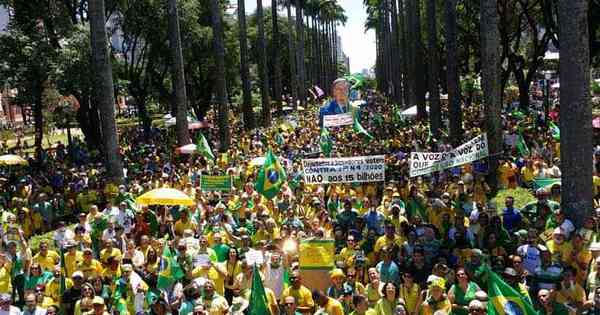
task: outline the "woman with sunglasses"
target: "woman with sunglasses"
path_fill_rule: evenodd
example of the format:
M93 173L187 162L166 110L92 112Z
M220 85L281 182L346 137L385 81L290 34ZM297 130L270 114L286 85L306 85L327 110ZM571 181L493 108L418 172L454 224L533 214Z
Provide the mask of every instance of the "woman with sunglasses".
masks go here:
M48 271L43 271L40 265L34 262L28 269L25 274L25 283L24 287L26 291L29 290L35 290L36 286L41 285L46 285L53 278L53 274Z
M418 307L421 303L420 294L420 288L418 284L414 282L414 279L412 274L408 272L404 272L402 275L402 282L399 289L400 293L400 297L405 303L405 307L407 315L413 315L417 314Z
M470 312L468 306L471 301L475 300L475 296L476 292L480 290L479 286L475 282L469 281L469 278L464 268L458 268L456 272L456 276L457 282L450 289L448 293L448 298L452 304L452 315L466 315Z
M93 310L93 305L92 303L95 296L95 291L92 284L88 283L84 283L81 290L82 294L80 299L75 303L74 315L81 315Z

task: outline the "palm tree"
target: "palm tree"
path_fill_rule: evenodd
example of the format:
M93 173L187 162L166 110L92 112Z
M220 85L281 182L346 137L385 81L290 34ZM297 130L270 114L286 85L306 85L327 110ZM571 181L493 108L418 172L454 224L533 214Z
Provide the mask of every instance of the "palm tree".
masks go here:
M405 21L406 25L405 29L407 57L407 76L406 80L408 93L409 93L407 107L417 106L417 78L416 73L417 69L416 58L417 51L416 24L416 0L406 0L406 17Z
M304 50L305 44L304 37L303 12L303 4L304 0L295 0L296 20L297 47L297 56L296 60L298 76L298 96L300 100L300 104L304 104L306 100L306 81L305 58L305 54Z
M561 191L561 204L575 221L577 226L581 226L583 219L592 213L592 176L593 172L592 149L592 127L589 123L592 119L592 109L590 99L590 62L588 24L588 0L558 0L559 39L560 45L560 99L561 155L562 184Z
M298 98L297 78L296 69L296 43L294 27L294 22L292 21L291 8L291 0L288 0L286 7L287 11L287 15L289 28L288 45L289 58L290 72L290 92L295 105Z
M229 111L227 97L225 61L225 50L223 36L223 30L221 18L221 8L218 0L210 0L210 8L212 21L213 35L213 43L215 54L216 71L215 80L215 99L217 107L217 119L219 130L220 151L225 151L229 149L230 143L229 120Z
M502 151L502 134L500 117L500 113L502 104L501 100L500 67L500 45L499 18L496 0L481 0L480 11L481 56L482 76L482 86L484 99L486 123L486 129L488 140L488 149L490 153L489 162L488 183L494 192L497 188L497 176L498 158L497 153Z
M112 71L107 43L107 38L105 24L105 9L104 0L90 0L88 12L90 21L90 31L92 58L92 64L94 69L96 84L103 136L102 136L107 174L108 179L112 182L119 183L123 181L123 168L119 150L118 136L116 127L115 116L115 106L114 89Z
M250 80L248 60L247 32L246 25L245 0L238 0L238 17L239 33L240 55L240 75L242 83L242 104L244 124L246 130L251 130L255 128L255 122L252 104L251 85Z
M402 103L403 96L401 80L402 81L403 66L402 68L403 59L401 52L403 50L401 44L401 28L399 24L399 16L398 9L397 0L391 0L391 17L392 39L392 58L393 72L392 81L394 88L394 102L398 103Z
M282 102L281 95L282 97L281 86L281 65L279 53L280 49L279 44L279 40L278 9L278 4L277 0L271 0L272 26L272 52L273 74L273 93L276 104L277 111L281 116L282 112Z
M258 63L260 82L261 99L262 109L262 126L269 126L271 122L271 111L269 81L267 59L267 53L264 28L262 0L257 0L257 5L256 14L258 30L257 38L258 58Z
M172 61L172 65L173 85L175 97L174 99L176 111L176 131L178 143L181 146L190 143L190 139L187 121L187 110L186 87L184 71L184 63L182 53L180 33L178 9L176 0L168 0L168 19L169 39Z
M449 106L449 122L450 140L453 145L458 146L461 142L462 136L462 114L460 96L460 92L458 66L457 28L456 15L456 0L447 0L445 10L446 37L447 63L447 82Z
M441 124L441 112L438 80L439 66L437 40L437 29L436 6L436 0L427 0L427 21L428 43L428 52L429 60L428 65L429 89L430 120L431 132L435 138L439 139Z

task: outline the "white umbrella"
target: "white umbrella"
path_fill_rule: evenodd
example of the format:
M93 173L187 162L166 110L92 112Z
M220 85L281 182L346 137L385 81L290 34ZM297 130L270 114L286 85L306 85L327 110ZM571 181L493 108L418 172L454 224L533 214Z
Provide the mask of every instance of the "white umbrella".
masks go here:
M191 143L180 147L178 148L176 148L176 152L180 154L191 154L197 151L197 147L196 144Z

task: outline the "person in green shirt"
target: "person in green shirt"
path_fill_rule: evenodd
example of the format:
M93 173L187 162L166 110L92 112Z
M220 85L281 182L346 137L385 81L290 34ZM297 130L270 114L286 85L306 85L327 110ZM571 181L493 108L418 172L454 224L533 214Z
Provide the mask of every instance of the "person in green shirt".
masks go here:
M352 304L354 309L350 314L351 315L376 315L376 314L375 310L369 307L368 302L366 296L359 294L353 296L352 300Z
M28 271L26 272L25 277L24 285L25 291L31 290L35 289L37 285L45 285L53 278L53 274L48 271L42 271L40 264L32 264Z
M220 233L217 232L213 234L213 240L214 244L212 248L216 254L218 263L219 262L224 262L228 257L230 247L222 241L222 237Z

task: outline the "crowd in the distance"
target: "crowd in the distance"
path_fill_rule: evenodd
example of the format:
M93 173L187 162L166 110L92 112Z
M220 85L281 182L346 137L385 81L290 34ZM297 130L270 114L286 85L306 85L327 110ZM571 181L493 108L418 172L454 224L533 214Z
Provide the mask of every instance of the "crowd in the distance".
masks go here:
M148 134L136 129L121 133L126 179L122 185L107 184L103 169L81 143L70 151L62 144L47 154L43 164L32 160L29 167L4 168L1 178L0 203L2 210L2 251L0 255L0 314L182 314L238 315L248 311L253 269L246 259L248 252L261 251L265 261L259 268L271 314L387 315L484 314L488 300L485 266L492 268L542 314L600 313L600 244L597 239L600 214L587 216L579 229L560 208L560 183L538 188L536 180L560 178L560 147L542 114L503 111L504 149L497 175L501 188L523 187L534 193L536 200L519 207L512 196L493 203L485 178L487 163L483 160L421 177L408 177L410 151L449 150L447 135L432 140L425 123L403 120L397 113L398 109L372 93L360 111L362 125L376 138L370 142L347 126L330 131L334 145L333 156L341 157L386 154L386 182L307 185L301 179L300 159L319 156L319 109L313 106L284 118L284 122L248 133L242 131L242 121L232 115L230 122L233 136L231 149L210 161L200 155L176 155L174 142L166 131L154 129ZM330 287L322 291L303 280L296 246L288 246L309 238L335 240L335 268L329 272ZM287 171L288 181L274 199L266 199L253 188L259 167L249 163L254 158L264 156L269 147L278 156L294 161ZM196 201L193 207L135 205L135 197L160 186L180 189ZM239 175L238 186L231 192L204 192L199 185L200 175ZM464 109L464 142L483 131L481 106L473 105ZM159 284L159 273L163 270L166 245L184 274L166 288ZM53 230L53 238L32 246L32 236ZM219 145L214 131L204 131L215 149ZM522 134L530 153L525 155L517 144ZM594 190L597 195L600 178L594 176ZM550 117L559 120L556 108Z

